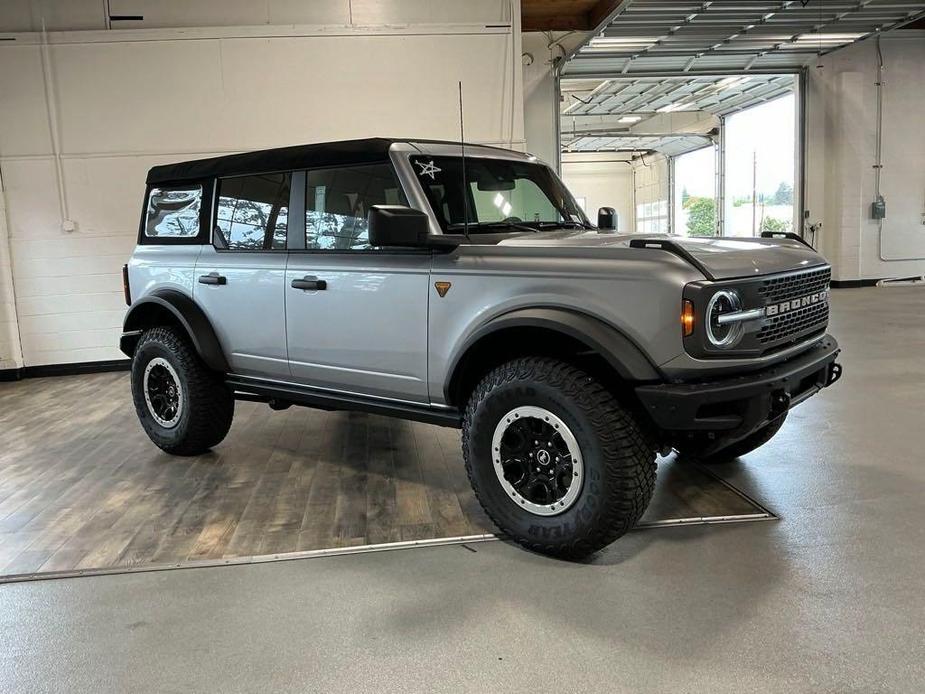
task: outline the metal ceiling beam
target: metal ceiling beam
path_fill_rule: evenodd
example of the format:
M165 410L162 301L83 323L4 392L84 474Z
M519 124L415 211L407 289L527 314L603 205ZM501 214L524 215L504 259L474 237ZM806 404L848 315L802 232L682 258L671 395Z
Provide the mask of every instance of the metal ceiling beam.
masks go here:
M566 62L572 59L590 40L594 36L598 35L632 4L633 0L621 0L611 11L600 16L598 22L592 29L587 39L571 49L563 56L562 61Z
M757 2L677 2L673 0L639 0L629 5L604 32L603 41L584 47L563 75L628 74L692 74L734 70L779 72L802 67L810 55L825 55L855 43L925 18L925 3L908 0L819 0L805 6L801 0ZM855 38L813 41L813 34L858 34ZM606 41L607 37L629 39L624 44ZM606 69L594 69L596 60ZM698 69L701 59L707 67Z

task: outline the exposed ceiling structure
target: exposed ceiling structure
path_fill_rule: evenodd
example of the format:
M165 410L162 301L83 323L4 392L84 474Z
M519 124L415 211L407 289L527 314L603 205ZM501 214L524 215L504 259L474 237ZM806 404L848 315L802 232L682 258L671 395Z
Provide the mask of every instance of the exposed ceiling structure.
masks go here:
M607 135L601 136L574 134L562 132L563 152L594 152L607 151L637 153L658 152L670 156L674 156L699 149L712 144L712 140L708 136L696 135L655 135L645 136L623 135Z
M685 114L701 118L701 128L713 128L708 116L726 116L791 93L795 87L795 78L793 74L715 75L689 75L683 76L661 77L620 77L609 79L567 79L562 82L561 126L563 151L622 150L650 149L668 154L676 154L703 146L703 142L689 139L694 133L665 133L665 127L671 128L677 119L664 117L670 114ZM655 141L659 146L645 147Z
M562 74L571 76L698 73L742 71L785 71L798 69L814 58L877 34L916 22L925 16L925 2L909 0L721 0L698 2L687 0L622 0L604 19L589 42L579 48L564 66Z
M570 80L562 83L563 100L562 115L621 115L627 122L639 124L655 114L688 111L705 111L716 115L725 116L790 93L794 88L794 78L791 74L775 75L758 74L754 75L696 75L665 77L618 78L599 80Z

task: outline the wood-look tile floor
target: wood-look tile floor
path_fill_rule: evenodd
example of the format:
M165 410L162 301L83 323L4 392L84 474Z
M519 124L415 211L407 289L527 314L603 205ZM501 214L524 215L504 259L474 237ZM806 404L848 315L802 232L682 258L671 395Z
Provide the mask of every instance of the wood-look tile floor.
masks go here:
M231 433L212 453L190 459L165 455L147 439L134 414L126 372L0 382L0 575L122 567L246 557L328 548L488 533L495 531L472 493L464 469L456 430L371 415L292 408L278 413L261 404L238 401ZM660 463L660 482L645 521L691 517L753 514L757 509L730 489L692 467L668 462Z

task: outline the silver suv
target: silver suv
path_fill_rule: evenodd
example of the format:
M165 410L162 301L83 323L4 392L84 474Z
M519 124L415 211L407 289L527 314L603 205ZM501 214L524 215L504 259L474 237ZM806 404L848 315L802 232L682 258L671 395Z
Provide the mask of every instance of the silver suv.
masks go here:
M571 557L596 551L628 531L642 515L654 490L656 454L672 451L706 462L730 459L766 443L780 428L789 409L839 378L838 345L827 333L830 267L796 235L762 239L688 239L667 235L614 233L612 209L603 208L594 227L551 169L529 155L495 148L428 141L369 139L276 149L154 167L149 173L136 250L124 271L127 312L120 348L132 358L132 390L138 417L154 444L174 455L196 455L221 442L231 426L235 400L261 401L278 410L294 405L371 412L461 428L465 464L477 496L501 531L529 548Z

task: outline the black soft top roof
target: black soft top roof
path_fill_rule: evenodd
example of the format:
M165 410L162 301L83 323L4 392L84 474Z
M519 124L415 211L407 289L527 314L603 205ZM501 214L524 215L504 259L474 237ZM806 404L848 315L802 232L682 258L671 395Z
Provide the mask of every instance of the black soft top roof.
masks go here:
M147 184L161 184L224 176L292 170L309 167L344 164L359 164L377 162L387 159L390 145L401 140L382 138L369 138L325 143L303 145L263 150L157 166L150 169L146 180Z

